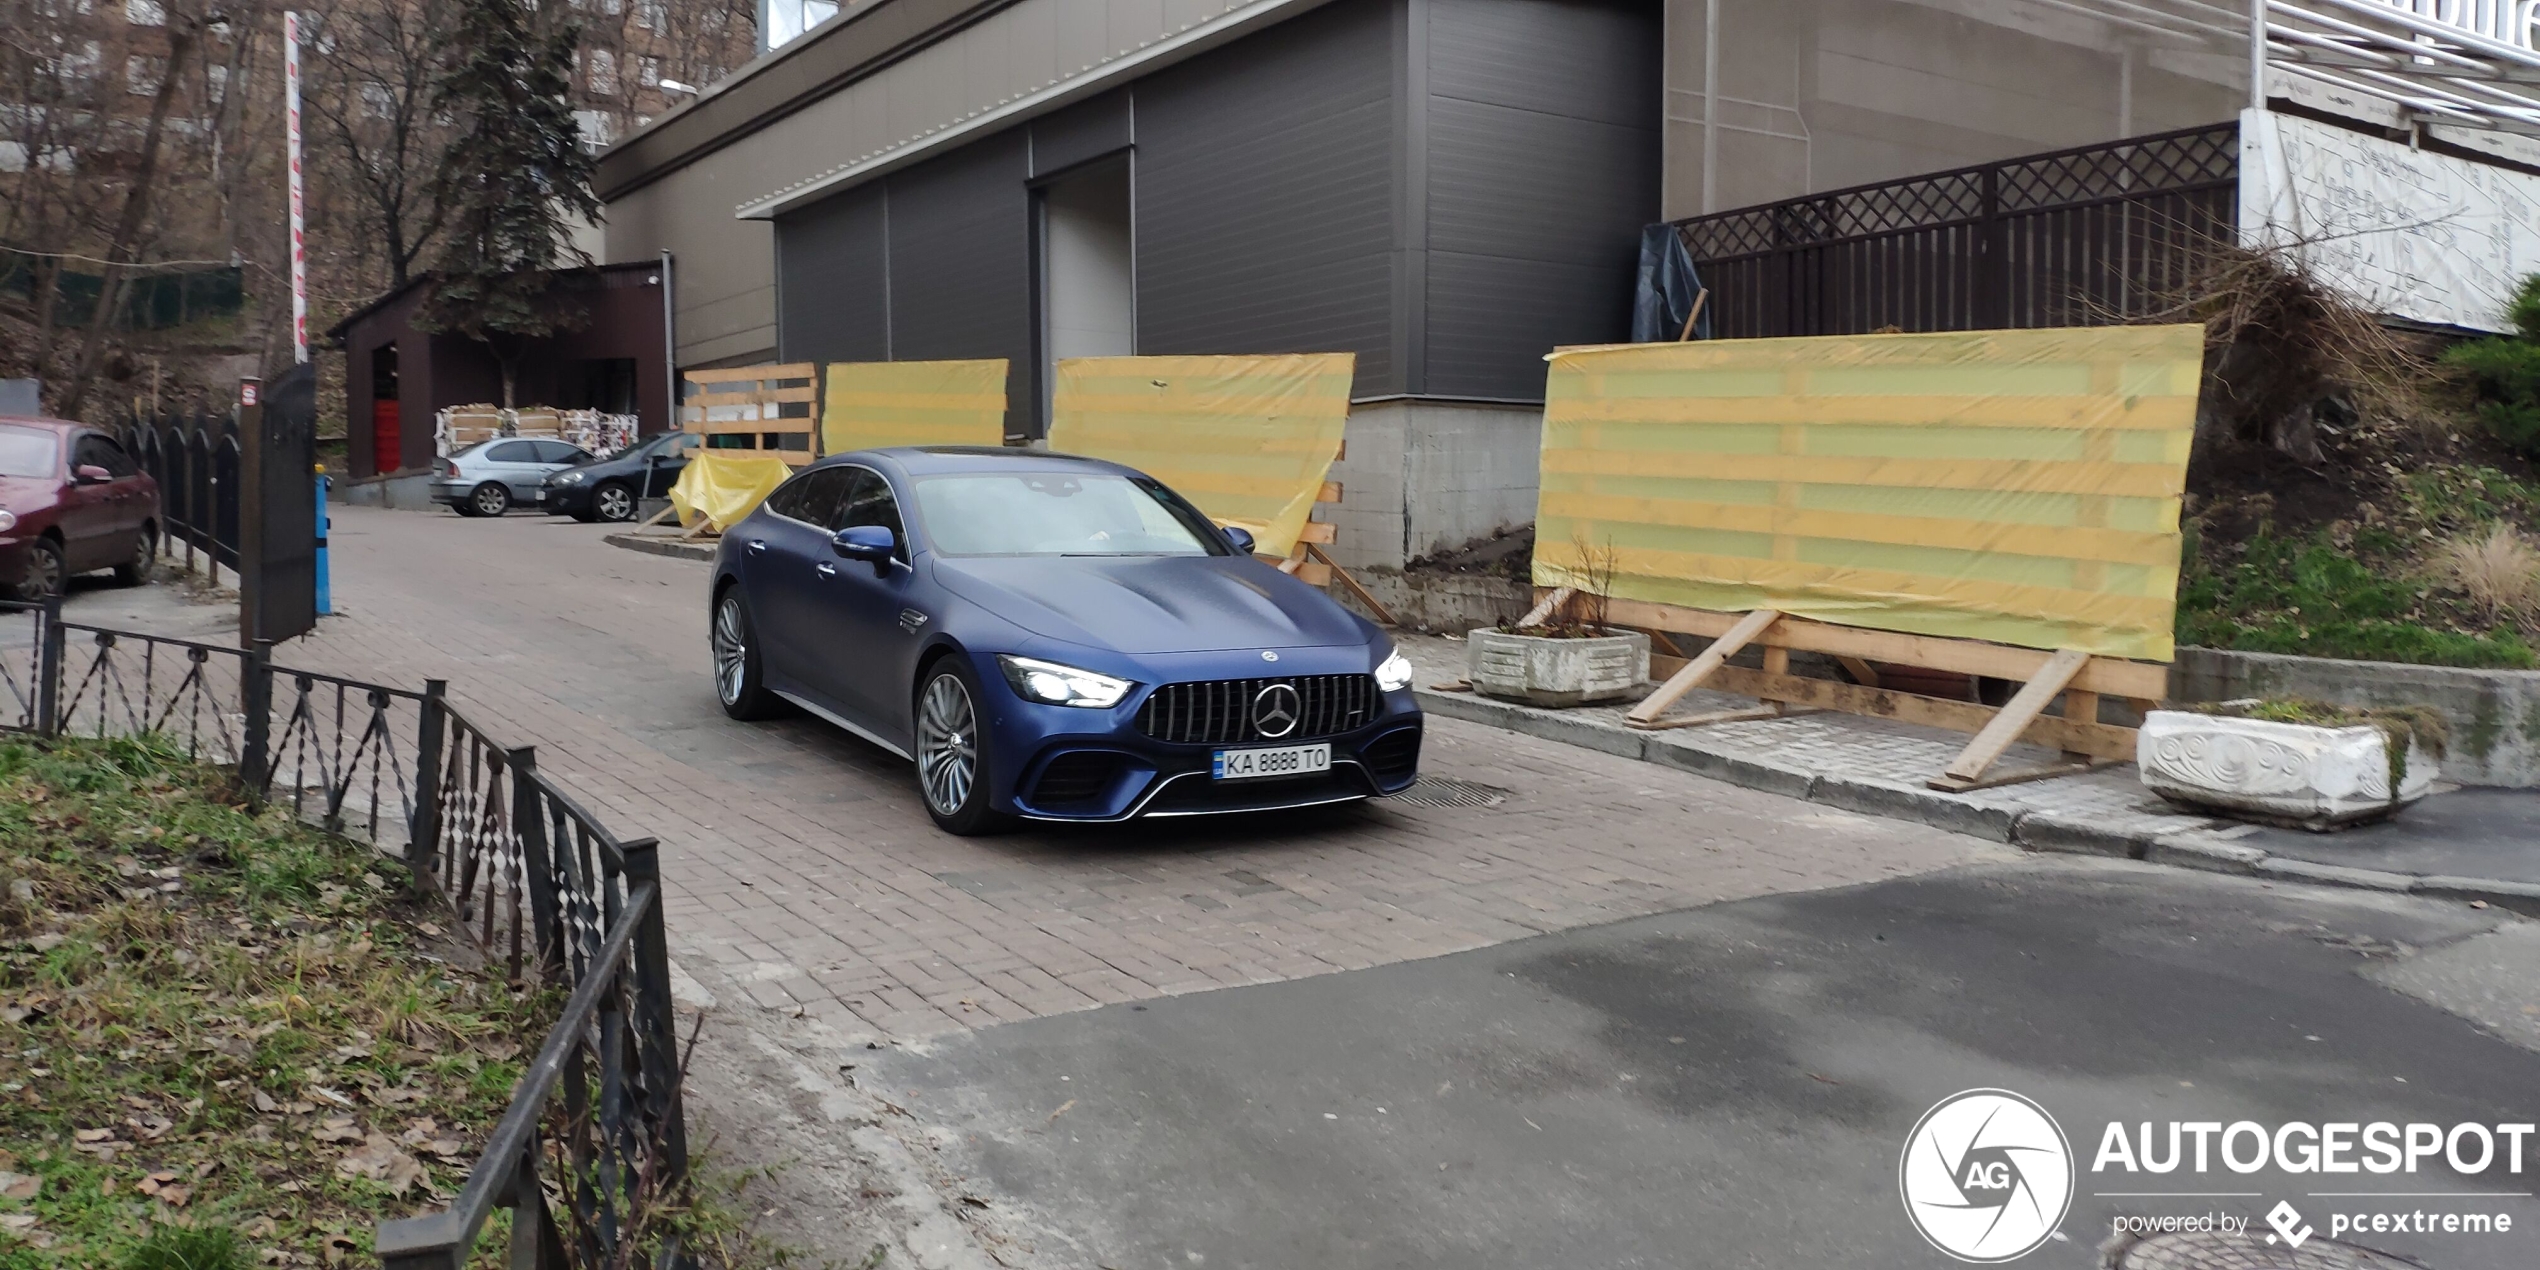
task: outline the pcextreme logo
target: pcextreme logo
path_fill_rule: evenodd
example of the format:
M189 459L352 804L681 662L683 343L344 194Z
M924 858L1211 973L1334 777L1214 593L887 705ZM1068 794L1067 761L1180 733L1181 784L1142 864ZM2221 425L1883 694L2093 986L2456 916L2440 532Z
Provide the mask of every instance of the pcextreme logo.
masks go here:
M1917 1231L1938 1250L1955 1259L1977 1263L2007 1262L2026 1255L2051 1238L2070 1210L2076 1178L2072 1151L2059 1125L2043 1107L2022 1095L1999 1089L1974 1089L1955 1094L1928 1110L1910 1133L1899 1164L1900 1188L1906 1210Z

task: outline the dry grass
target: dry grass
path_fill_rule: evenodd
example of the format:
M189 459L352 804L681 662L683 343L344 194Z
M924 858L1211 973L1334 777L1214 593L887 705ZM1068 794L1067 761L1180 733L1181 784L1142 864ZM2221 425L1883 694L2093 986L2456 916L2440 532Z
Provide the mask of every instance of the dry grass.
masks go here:
M2540 605L2540 549L2511 525L2495 524L2484 535L2466 534L2447 539L2434 553L2433 562L2446 582L2459 589L2493 618L2512 619L2531 615Z

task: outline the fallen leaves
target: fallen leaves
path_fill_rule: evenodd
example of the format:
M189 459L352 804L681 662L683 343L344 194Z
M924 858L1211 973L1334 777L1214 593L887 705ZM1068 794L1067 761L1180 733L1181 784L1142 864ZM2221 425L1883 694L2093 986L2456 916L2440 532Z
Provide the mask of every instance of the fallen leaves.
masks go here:
M385 1134L373 1132L362 1138L363 1145L336 1161L336 1171L345 1176L365 1178L381 1184L400 1196L423 1179L422 1165Z

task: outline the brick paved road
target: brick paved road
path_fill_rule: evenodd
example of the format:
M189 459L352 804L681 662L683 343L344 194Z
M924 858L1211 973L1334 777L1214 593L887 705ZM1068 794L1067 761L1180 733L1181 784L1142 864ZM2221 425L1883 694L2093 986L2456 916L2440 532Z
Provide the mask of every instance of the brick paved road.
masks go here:
M342 507L331 532L336 617L280 655L285 662L398 683L445 676L458 700L510 742L537 741L539 762L622 832L663 839L674 950L709 987L860 1034L909 1039L1107 1003L1374 966L1725 899L1870 881L2008 854L2004 849L1918 826L1857 816L1458 721L1432 719L1424 772L1508 790L1499 807L1361 806L1274 819L1027 832L979 841L943 836L926 820L905 764L817 721L733 724L716 708L707 671L703 565L607 547L597 528L521 515L494 521Z

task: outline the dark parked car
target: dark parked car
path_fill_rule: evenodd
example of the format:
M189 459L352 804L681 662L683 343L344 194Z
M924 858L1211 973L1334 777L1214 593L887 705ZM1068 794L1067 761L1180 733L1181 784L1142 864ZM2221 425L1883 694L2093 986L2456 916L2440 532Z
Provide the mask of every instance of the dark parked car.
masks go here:
M764 718L790 702L916 763L919 789L936 824L956 834L985 832L1013 819L1097 821L1299 807L1401 793L1415 782L1424 722L1411 693L1412 666L1382 632L1315 589L1253 558L1247 535L1219 528L1182 498L1141 472L1098 460L996 448L922 447L858 452L824 460L798 473L722 538L709 602L717 693L733 718Z
M20 417L0 417L0 577L20 599L41 599L61 593L70 576L111 567L119 581L130 584L146 580L162 521L158 488L114 437L71 422Z
M647 438L621 453L550 474L546 479L544 505L549 512L569 514L579 521L623 522L633 519L640 499L666 497L702 437L684 432L667 432Z

